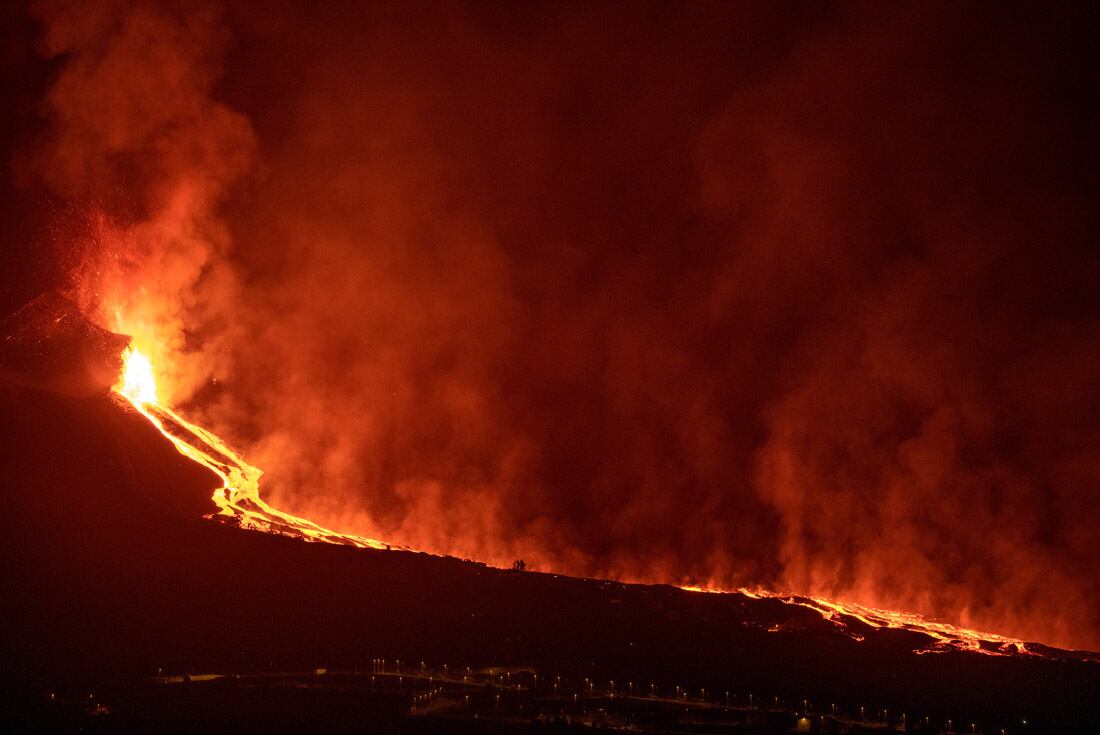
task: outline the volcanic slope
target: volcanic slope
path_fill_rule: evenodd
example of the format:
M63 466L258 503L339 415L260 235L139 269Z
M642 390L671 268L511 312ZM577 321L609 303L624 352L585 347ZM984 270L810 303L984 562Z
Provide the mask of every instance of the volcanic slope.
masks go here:
M919 632L875 627L845 615L840 626L809 607L739 594L705 594L664 586L645 586L494 569L472 562L399 550L375 550L308 542L207 521L217 477L184 457L125 401L112 394L73 395L5 380L0 386L0 458L5 570L2 578L5 690L14 698L36 697L63 681L83 686L162 673L367 670L376 657L464 667L525 666L552 675L651 682L662 688L682 687L835 703L852 711L861 706L1005 727L1008 732L1065 732L1100 717L1100 663L1068 652L991 656L971 652L917 653L935 642Z

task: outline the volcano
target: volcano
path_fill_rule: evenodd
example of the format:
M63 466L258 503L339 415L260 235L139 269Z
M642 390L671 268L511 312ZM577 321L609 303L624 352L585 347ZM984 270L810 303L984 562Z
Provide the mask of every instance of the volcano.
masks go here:
M0 390L0 465L3 469L5 718L10 727L140 730L167 717L205 729L276 731L326 723L330 728L463 731L473 725L507 731L534 726L551 714L560 725L585 723L654 731L775 732L797 727L842 731L895 728L907 731L1082 732L1100 716L1100 656L993 638L971 646L950 646L951 636L918 624L890 625L874 611L831 608L826 601L743 592L720 594L493 568L478 563L389 547L363 548L220 522L211 498L220 485L219 476L186 456L132 404L104 387L102 377L126 340L88 325L62 300L37 300L7 324L4 382ZM429 707L445 682L451 683L454 707ZM502 704L513 674L526 698Z

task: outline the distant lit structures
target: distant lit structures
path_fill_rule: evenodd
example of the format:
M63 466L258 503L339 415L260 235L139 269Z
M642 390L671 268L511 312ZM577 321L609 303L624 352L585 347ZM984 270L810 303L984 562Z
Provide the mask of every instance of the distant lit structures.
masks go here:
M841 703L830 702L826 713L815 713L810 697L769 694L761 708L759 694L689 687L677 682L662 692L656 681L638 692L632 679L624 688L614 679L598 680L592 676L574 678L557 674L545 675L526 667L457 668L462 674L452 674L452 665L432 666L422 659L413 669L380 657L370 659L367 671L336 671L320 665L304 673L269 672L241 674L213 673L160 676L146 680L149 702L172 701L175 692L187 692L188 701L207 691L213 703L226 688L247 687L252 696L269 697L277 710L281 696L305 698L330 688L360 703L344 714L369 718L378 712L389 712L391 716L449 719L475 718L516 724L538 722L660 732L681 725L700 735L730 731L842 733L889 732L955 733L955 718L945 718L943 728L933 728L930 714L911 720L909 712L891 716L889 707L876 708L870 721L865 703L846 713ZM78 695L79 709L87 717L111 718L113 703L86 691ZM961 730L972 734L1026 732L1026 720L1015 731L1000 722L993 726L969 719ZM53 705L73 707L73 699L53 689L43 695Z

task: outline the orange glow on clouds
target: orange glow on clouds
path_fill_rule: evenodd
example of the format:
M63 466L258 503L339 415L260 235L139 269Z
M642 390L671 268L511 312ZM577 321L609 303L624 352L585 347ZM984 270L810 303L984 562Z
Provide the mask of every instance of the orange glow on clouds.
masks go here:
M1100 476L1097 343L1096 250L1089 238L1093 197L1065 190L1056 141L1071 140L1048 99L1064 84L1066 59L983 31L987 18L954 5L947 18L900 9L827 21L778 7L679 9L626 23L609 7L574 16L533 3L500 26L472 13L325 15L304 2L264 15L262 28L216 4L35 3L44 52L55 59L26 173L66 206L57 237L75 301L92 321L133 340L119 391L186 455L219 475L218 518L248 527L372 547L380 537L432 552L579 576L737 588L759 584L824 600L847 600L1069 647L1100 646L1096 487ZM972 76L956 74L958 57L987 60Z

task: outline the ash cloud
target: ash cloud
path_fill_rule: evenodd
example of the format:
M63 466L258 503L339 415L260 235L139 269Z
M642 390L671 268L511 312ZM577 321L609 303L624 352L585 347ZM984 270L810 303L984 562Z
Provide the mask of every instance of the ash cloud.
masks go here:
M229 36L220 7L188 1L160 4L114 0L73 4L46 0L30 7L41 28L37 51L58 64L40 111L47 124L37 145L16 158L15 172L26 182L53 193L63 214L55 226L58 258L68 270L66 290L88 315L115 331L133 336L135 344L162 366L162 380L175 396L188 396L220 368L218 339L225 339L230 331L207 329L223 318L235 289L235 273L225 257L230 237L215 209L230 186L249 169L254 142L248 119L211 96Z
M132 178L108 181L146 202L179 172L200 182L199 221L224 223L175 291L203 314L179 319L204 347L192 360L221 382L194 392L192 406L266 471L264 490L275 505L323 523L414 547L506 564L520 556L539 569L640 580L777 587L916 611L981 628L1057 644L1100 649L1100 564L1096 559L1100 416L1100 261L1093 247L1096 156L1089 129L1088 39L1073 9L986 12L949 5L821 7L798 14L763 5L526 6L454 3L420 6L285 3L258 15L251 4L227 5L200 33L189 107L163 113L173 120L216 120L209 147L160 150L144 103L79 101L96 74L60 78L47 99L71 96L79 109L130 110L122 150L138 155ZM101 157L115 127L89 130L61 115L53 125L57 166L85 190L101 189ZM165 256L197 252L165 235ZM140 65L154 76L167 62L157 54ZM259 162L242 181L253 137ZM224 270L231 294L206 275ZM103 64L103 79L126 75Z

